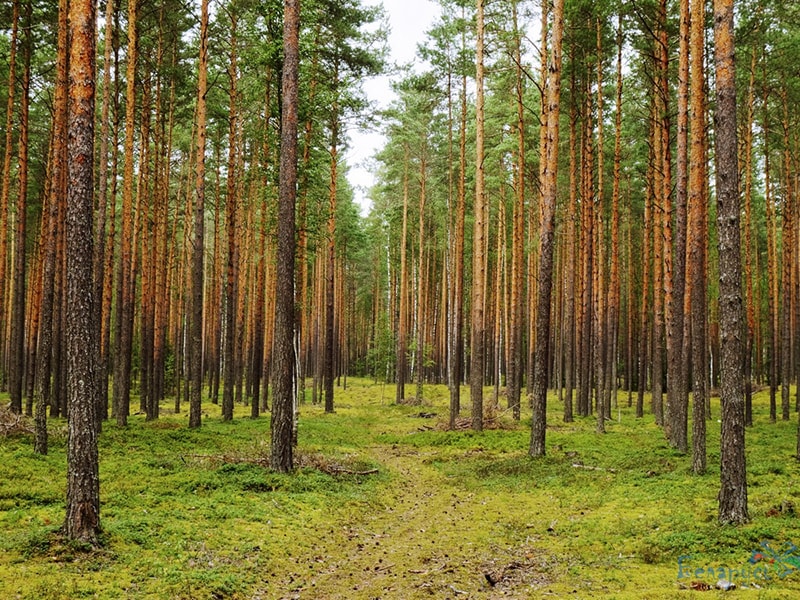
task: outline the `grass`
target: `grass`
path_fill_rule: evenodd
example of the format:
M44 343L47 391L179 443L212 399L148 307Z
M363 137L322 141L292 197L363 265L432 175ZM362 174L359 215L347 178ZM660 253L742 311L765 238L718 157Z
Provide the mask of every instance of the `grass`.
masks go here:
M558 404L551 398L546 458L528 459L529 420L516 424L503 414L500 428L481 432L444 430L448 402L445 388L427 385L425 406L390 405L392 389L352 379L347 390L338 389L334 415L308 404L301 406L299 468L292 475L279 475L264 467L269 451L269 417L251 421L242 406L233 422L222 423L217 405L206 404L202 429L188 430L185 415L165 414L155 423L134 415L124 430L107 423L100 438L103 547L96 551L64 542L58 532L64 512L66 462L63 423L53 422L50 455L34 456L29 435L0 438L0 598L39 599L107 598L266 599L301 598L517 598L544 597L670 598L723 593L699 590L738 569L738 598L792 598L800 592L800 573L763 580L741 570L764 540L777 550L800 540L796 512L800 510L800 468L793 456L797 433L796 422L768 423L767 395L755 395L755 426L746 434L751 523L741 527L721 527L715 522L719 473L719 427L714 418L708 426L708 474L692 476L690 457L671 450L650 416L639 420L622 404L602 436L595 433L594 417L563 424Z

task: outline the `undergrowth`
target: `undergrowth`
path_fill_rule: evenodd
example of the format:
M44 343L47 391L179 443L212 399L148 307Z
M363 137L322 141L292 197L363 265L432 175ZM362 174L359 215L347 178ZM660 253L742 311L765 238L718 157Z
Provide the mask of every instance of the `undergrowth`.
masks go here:
M690 457L672 450L650 416L639 420L625 404L615 408L605 434L596 434L594 416L563 424L558 404L551 398L546 457L528 458L530 418L518 423L500 410L493 429L447 431L447 389L428 385L424 401L411 405L392 405L393 388L351 379L347 390L337 388L335 414L326 414L318 405L302 404L295 472L286 476L269 470L269 417L251 420L242 406L232 422L221 422L217 405L205 404L203 427L190 431L185 415L165 414L153 423L134 415L125 429L106 422L100 439L103 546L94 549L72 544L60 536L67 476L62 421L50 422L55 434L49 456L33 455L31 434L22 421L0 439L0 598L38 599L85 598L414 598L421 597L526 598L543 596L661 598L708 593L725 574L748 565L757 551L778 556L800 540L800 469L794 457L795 422L769 423L765 394L755 396L755 426L746 432L751 523L740 527L720 527L716 521L716 496L719 484L719 425L711 419L708 429L708 473L693 476ZM737 595L768 598L792 597L800 591L800 574L793 571L769 578L739 577Z

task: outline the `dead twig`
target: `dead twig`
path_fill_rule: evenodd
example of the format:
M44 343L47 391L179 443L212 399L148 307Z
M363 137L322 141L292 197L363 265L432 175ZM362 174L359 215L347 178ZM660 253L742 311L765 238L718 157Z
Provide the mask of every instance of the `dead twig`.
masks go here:
M329 468L330 473L343 474L362 476L379 473L379 469L375 468L361 471L358 471L336 466L333 466Z
M17 414L5 407L0 407L0 436L7 437L11 435L28 434L34 433L34 430L29 419L24 418L21 414Z

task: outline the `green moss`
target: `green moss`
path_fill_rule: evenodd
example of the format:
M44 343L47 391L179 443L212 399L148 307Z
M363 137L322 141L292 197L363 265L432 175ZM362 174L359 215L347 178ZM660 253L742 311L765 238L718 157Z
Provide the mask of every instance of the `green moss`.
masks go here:
M517 424L503 415L499 430L446 432L448 396L444 386L427 386L424 407L390 405L393 393L362 380L350 380L348 390L337 389L336 413L326 415L320 406L302 404L297 471L285 476L264 467L269 453L269 418L250 420L241 406L233 422L224 424L211 404L200 430L188 430L184 415L166 415L152 423L133 416L127 429L107 423L100 438L103 548L94 552L64 543L56 530L63 518L66 461L63 440L56 440L46 458L34 455L29 437L0 440L0 597L19 598L307 598L453 597L458 589L475 598L552 596L634 598L671 598L687 594L679 588L677 559L686 554L707 565L739 565L764 541L800 544L798 466L793 457L797 423L768 423L766 394L755 396L755 426L747 432L751 523L741 527L719 527L716 522L719 427L708 427L709 470L704 476L692 475L690 457L672 450L650 418L636 419L631 409L616 410L604 436L596 434L594 417L561 423L559 405L551 397L546 457L528 458L529 419ZM757 595L766 598L792 597L800 591L800 574L765 584Z

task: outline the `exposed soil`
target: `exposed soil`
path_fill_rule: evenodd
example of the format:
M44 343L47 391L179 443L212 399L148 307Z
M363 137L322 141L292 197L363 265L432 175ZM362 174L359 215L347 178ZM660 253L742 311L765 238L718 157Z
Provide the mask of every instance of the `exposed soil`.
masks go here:
M547 586L550 581L551 561L537 554L533 540L512 548L501 547L493 543L499 511L488 493L465 493L449 484L447 477L425 462L426 455L406 448L380 446L372 449L373 457L392 471L399 482L369 515L348 523L332 525L328 531L309 531L314 552L298 558L295 571L271 583L256 599L278 598L282 600L403 598L530 598L533 591Z

